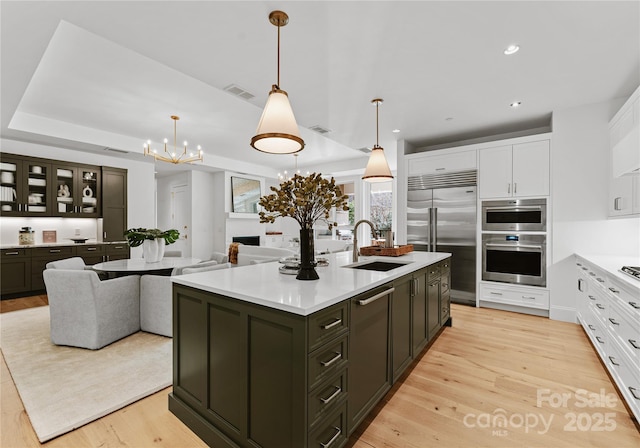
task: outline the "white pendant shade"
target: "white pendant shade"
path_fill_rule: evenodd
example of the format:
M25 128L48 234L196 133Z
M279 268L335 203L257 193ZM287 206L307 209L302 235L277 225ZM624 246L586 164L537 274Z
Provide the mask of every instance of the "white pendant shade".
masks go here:
M251 140L251 146L260 151L268 153L279 154L288 154L298 152L304 148L304 142L300 136L298 127L286 92L273 86L268 98L255 135Z
M393 179L389 166L385 157L383 148L378 146L372 149L372 151L362 179L369 182L384 182Z

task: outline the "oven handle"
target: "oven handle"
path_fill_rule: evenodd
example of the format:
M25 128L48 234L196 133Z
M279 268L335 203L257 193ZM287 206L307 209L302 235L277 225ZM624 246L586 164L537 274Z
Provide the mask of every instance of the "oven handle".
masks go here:
M514 249L523 248L532 249L536 249L540 251L541 252L543 247L540 245L536 245L514 244L502 244L490 243L486 243L485 246L488 247L498 247Z
M505 210L515 211L524 210L538 210L542 211L543 210L543 206L501 206L497 207L489 206L484 206L485 211L492 211L496 210L500 211Z

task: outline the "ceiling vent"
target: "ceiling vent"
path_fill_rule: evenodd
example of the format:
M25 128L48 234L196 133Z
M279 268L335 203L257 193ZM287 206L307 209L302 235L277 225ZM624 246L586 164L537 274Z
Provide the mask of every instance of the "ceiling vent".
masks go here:
M229 84L231 85L226 86L223 90L234 95L242 98L246 100L250 100L256 96L252 94L238 86L234 84Z
M129 152L130 151L121 150L108 147L105 147L104 150L107 151L115 152L119 153L128 154Z
M368 154L372 151L371 148L365 147L360 147L362 148L358 148L355 150L362 152L366 154Z
M319 125L315 125L308 128L320 134L326 134L332 131Z

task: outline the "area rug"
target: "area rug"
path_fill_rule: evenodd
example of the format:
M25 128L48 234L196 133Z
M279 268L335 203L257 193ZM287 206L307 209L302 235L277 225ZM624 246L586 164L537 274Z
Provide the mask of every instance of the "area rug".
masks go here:
M77 348L56 346L51 343L49 333L49 306L0 314L0 346L12 377L34 429L40 441L44 442L79 427L171 385L172 381L172 339L147 333L139 332L96 351Z

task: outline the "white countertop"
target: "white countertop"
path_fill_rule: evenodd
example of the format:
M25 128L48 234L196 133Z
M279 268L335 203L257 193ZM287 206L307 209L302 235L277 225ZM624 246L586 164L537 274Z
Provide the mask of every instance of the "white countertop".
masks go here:
M408 265L383 272L347 268L343 266L352 264L352 252L340 252L325 256L329 261L329 267L315 267L320 279L309 281L297 280L295 275L288 275L279 273L280 262L273 262L171 277L172 282L210 292L301 315L308 315L378 286L449 257L451 253L413 252L397 257L372 256L368 257L360 256L358 264L363 264L375 260L403 263Z
M600 255L582 254L575 254L578 256L594 264L604 270L609 274L633 289L640 293L640 281L635 279L620 271L621 266L640 266L640 257Z

